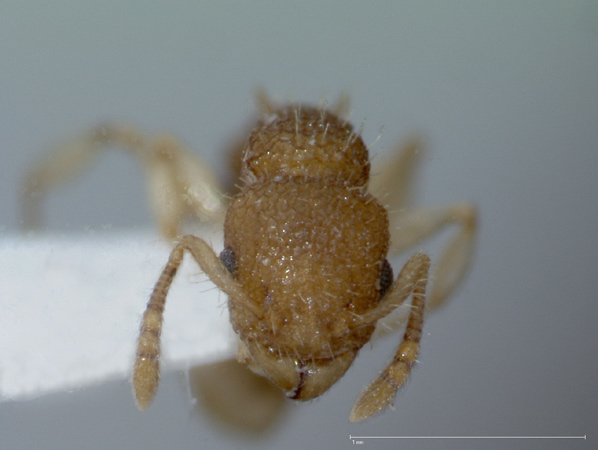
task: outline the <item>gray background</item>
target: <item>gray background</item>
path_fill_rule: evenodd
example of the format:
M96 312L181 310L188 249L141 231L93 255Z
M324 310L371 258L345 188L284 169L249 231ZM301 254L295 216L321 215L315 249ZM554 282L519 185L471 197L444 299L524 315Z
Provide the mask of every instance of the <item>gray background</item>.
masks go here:
M373 142L384 124L384 131L373 151L382 154L392 151L395 140L411 131L424 131L429 145L419 178L418 202L429 205L468 199L477 202L481 215L478 251L466 283L445 309L428 318L420 363L407 387L396 398L396 409L361 425L348 423L349 410L359 391L383 366L400 337L386 339L364 352L347 376L322 398L308 404L291 404L269 433L253 438L221 427L191 408L183 377L175 372L166 375L155 405L142 415L136 409L126 380L24 402L0 404L0 449L39 448L343 448L350 447L349 435L367 436L512 435L588 435L587 441L463 441L455 440L365 441L370 448L595 448L597 423L596 294L597 217L598 117L598 5L593 1L479 2L298 2L286 7L273 2L98 2L95 7L83 2L5 1L0 8L0 231L13 232L19 224L18 193L21 174L51 144L109 118L134 124L149 133L171 131L195 149L222 175L227 163L222 150L239 136L253 110L253 88L263 86L276 98L318 102L321 98L334 99L342 90L351 94L355 124L366 118L365 142ZM143 179L134 162L125 155L109 151L79 182L53 193L45 206L49 230L145 226L151 219L146 206ZM423 245L435 257L438 239Z

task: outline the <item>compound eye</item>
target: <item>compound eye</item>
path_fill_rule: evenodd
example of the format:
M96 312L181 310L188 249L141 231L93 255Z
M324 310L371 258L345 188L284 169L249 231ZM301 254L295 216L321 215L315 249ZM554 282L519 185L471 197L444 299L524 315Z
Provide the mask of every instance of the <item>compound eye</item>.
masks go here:
M391 266L387 259L384 259L382 266L382 270L379 283L380 287L379 292L380 290L380 295L379 299L381 300L386 294L393 283L393 271Z
M230 247L225 247L221 253L220 252L219 258L222 264L223 264L230 274L234 274L236 267L236 261L234 253Z

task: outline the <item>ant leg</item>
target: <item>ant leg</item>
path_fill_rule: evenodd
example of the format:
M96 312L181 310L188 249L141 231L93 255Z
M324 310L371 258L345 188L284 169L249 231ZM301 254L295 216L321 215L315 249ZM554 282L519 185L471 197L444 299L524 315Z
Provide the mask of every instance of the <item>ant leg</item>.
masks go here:
M178 141L171 137L164 136L153 139L144 139L142 135L133 129L117 125L113 126L102 125L58 147L28 172L25 181L23 201L23 220L25 228L36 228L40 222L40 208L43 197L49 190L67 181L83 171L104 148L119 147L131 152L140 162L145 169L150 190L151 203L162 234L170 239L178 236L183 215L194 211L202 220L219 220L224 214L225 204L215 178L207 167Z
M384 169L380 172L372 175L370 185L370 192L383 203L385 204L391 215L394 213L403 209L408 205L412 192L413 179L416 172L416 166L422 153L423 145L421 137L415 135L404 140L397 146L396 155L395 157L383 165Z
M403 143L396 156L379 175L372 177L371 192L388 205L391 224L391 253L399 253L418 243L422 240L436 233L445 227L455 223L459 228L441 255L434 277L434 286L428 300L428 308L437 309L457 286L467 271L472 256L477 230L477 212L475 206L469 203L414 209L408 208L412 182L418 160L422 152L422 143L420 138L414 136Z
M472 258L477 231L477 212L475 207L471 204L466 203L417 209L406 212L398 216L391 227L392 252L400 252L452 224L459 226L457 230L444 249L437 264L433 277L434 281L428 303L429 309L435 309L442 305L445 299L451 294L461 281L468 269Z
M255 105L257 110L261 115L266 117L275 113L279 109L279 105L278 105L272 100L268 94L265 89L260 87L254 91L254 97Z
M173 239L179 236L181 223L185 215L194 214L202 221L213 221L218 222L223 220L226 206L224 197L216 179L209 168L173 137L164 135L155 139L148 151L136 153L146 170L152 208L162 234L168 238Z
M276 113L280 106L273 101L264 88L257 88L254 93L256 108L259 113L264 116L268 116ZM335 103L329 108L337 117L344 117L348 115L350 107L350 97L346 92L342 92L339 96ZM328 109L324 107L323 110Z
M72 178L90 164L97 153L94 148L94 143L98 134L99 129L75 138L50 152L25 174L22 202L23 225L25 229L32 229L39 228L41 222L40 205L43 199L43 195L50 189L60 185Z
M377 307L362 317L360 322L371 323L383 317L399 306L411 295L413 299L408 324L402 341L392 360L384 370L360 395L355 403L350 415L350 421L355 422L364 420L376 414L389 405L392 401L397 391L406 381L416 360L419 352L425 305L425 292L430 262L429 258L423 253L417 253L407 262L388 293Z

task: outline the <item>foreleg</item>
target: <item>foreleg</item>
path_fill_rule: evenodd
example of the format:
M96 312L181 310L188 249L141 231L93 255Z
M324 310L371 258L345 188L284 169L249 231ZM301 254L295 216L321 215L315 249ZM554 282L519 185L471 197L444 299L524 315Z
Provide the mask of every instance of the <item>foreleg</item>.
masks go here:
M417 244L448 226L454 225L458 227L441 254L435 269L431 293L428 298L428 308L433 309L439 307L458 285L468 270L475 244L477 231L477 210L472 204L466 203L412 210L399 215L393 222L391 228L391 252L402 252L407 248Z
M224 215L225 203L215 178L207 167L178 141L166 135L153 139L146 139L138 132L128 127L102 125L58 147L30 170L25 179L23 202L23 220L25 228L36 228L40 222L40 208L43 197L48 191L70 180L83 171L104 148L118 147L130 152L140 161L146 172L152 208L162 234L170 239L178 236L182 217L187 213L194 212L203 220L218 220Z

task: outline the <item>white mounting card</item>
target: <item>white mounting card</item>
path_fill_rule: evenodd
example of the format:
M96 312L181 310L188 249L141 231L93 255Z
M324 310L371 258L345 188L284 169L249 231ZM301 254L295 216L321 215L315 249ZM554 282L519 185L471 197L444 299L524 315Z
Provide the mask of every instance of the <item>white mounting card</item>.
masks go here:
M167 261L172 246L150 231L128 232L94 232L78 235L0 235L0 284L2 292L0 303L0 400L22 400L47 393L75 389L110 378L129 377L132 369L140 319L155 282ZM167 298L162 338L162 370L182 368L232 357L236 346L234 334L229 323L225 294L221 293L201 271L198 265L187 254ZM222 234L205 225L196 230L219 253L222 247Z

